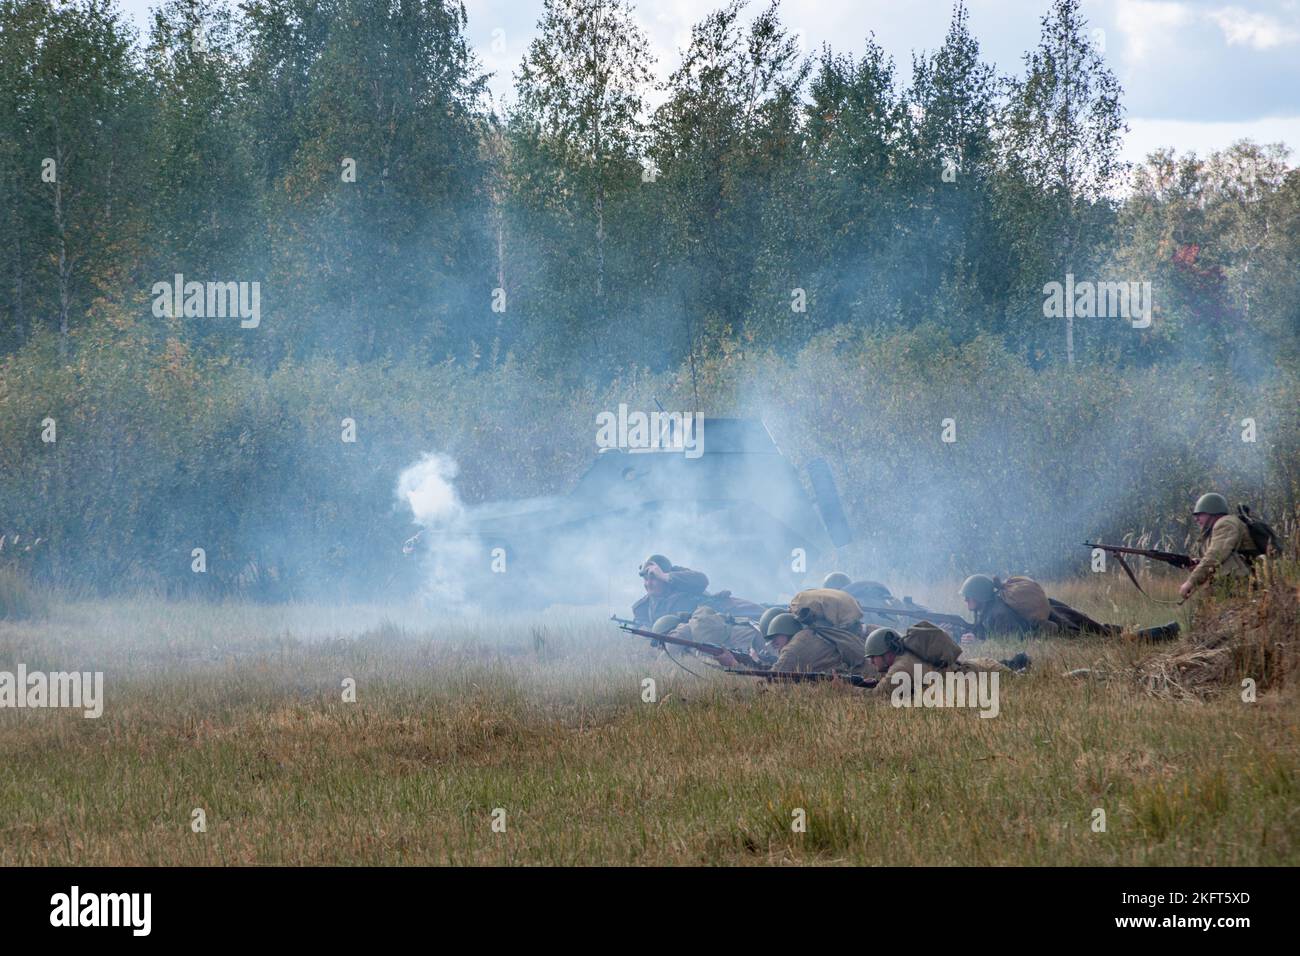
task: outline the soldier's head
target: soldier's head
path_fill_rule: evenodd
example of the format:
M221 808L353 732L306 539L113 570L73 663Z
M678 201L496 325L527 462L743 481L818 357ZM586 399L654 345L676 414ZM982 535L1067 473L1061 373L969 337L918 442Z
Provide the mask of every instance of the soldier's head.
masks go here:
M788 608L784 607L772 607L766 609L761 616L758 622L758 629L761 635L766 636L767 632L767 628L773 618L779 614L788 612Z
M959 590L960 595L965 599L967 608L973 611L981 608L994 598L996 589L992 578L982 574L976 574L970 576L964 581Z
M892 596L892 592L883 583L867 580L859 583L856 589L862 594L863 598L874 600L889 600Z
M1201 495L1194 506L1193 515L1198 524L1203 530L1211 528L1218 520L1229 512L1227 501L1223 495L1211 492Z
M652 554L641 565L638 572L642 579L646 591L654 596L663 592L667 586L667 576L673 566L666 557L660 554Z
M803 626L794 615L787 612L783 612L775 615L768 623L765 635L772 645L778 652L782 650L795 634L802 630Z
M850 578L845 572L836 571L827 575L822 583L822 587L826 589L834 589L841 590L848 586L851 582Z
M880 627L875 629L866 637L865 654L877 671L884 673L894 663L902 646L902 639L898 632L890 628Z

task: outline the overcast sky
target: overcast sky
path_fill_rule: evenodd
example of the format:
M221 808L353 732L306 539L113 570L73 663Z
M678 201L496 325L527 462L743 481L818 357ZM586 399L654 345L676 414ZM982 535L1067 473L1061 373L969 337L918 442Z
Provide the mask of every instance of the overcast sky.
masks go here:
M1281 141L1300 151L1300 0L1084 0L1082 8L1123 88L1129 126L1124 158L1136 160L1160 145L1205 153L1247 136L1261 142ZM810 53L827 43L839 51L859 51L870 32L895 60L905 80L910 74L911 50L932 50L942 43L950 18L952 0L784 0L781 17L789 29L801 35ZM534 34L543 0L467 0L468 35L486 69L495 73L491 86L499 102L510 94L511 77ZM1002 72L1020 72L1022 54L1037 43L1041 18L1050 0L968 0L971 27L986 58ZM666 78L688 40L691 23L712 7L707 0L657 0L637 4L637 13L659 61L659 74ZM123 10L144 30L156 0L118 0ZM768 0L750 0L749 13L757 12Z

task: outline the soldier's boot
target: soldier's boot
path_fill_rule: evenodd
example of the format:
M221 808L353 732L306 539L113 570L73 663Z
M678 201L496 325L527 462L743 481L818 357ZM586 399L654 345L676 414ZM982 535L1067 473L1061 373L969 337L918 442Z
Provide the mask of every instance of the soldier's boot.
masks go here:
M1023 652L1019 652L1013 658L1000 660L999 662L1013 671L1021 671L1025 670L1029 667L1031 662L1029 656Z
M1138 640L1154 642L1172 640L1178 636L1181 629L1178 622L1170 622L1163 625L1143 628L1136 631L1135 635Z

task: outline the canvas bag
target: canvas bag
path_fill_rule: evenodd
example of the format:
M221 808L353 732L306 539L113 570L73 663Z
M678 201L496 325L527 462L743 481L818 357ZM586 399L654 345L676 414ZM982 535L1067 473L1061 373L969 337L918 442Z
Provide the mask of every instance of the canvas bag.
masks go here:
M1023 618L1031 622L1042 623L1048 620L1052 609L1048 598L1042 587L1030 577L1014 576L1000 582L995 578L995 586L1001 599L1014 611Z

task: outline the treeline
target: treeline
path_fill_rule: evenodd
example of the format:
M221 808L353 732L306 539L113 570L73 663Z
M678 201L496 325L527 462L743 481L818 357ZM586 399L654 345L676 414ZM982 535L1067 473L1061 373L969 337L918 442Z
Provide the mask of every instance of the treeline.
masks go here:
M907 327L937 321L957 343L990 333L1036 365L1060 361L1149 364L1188 351L1252 365L1299 358L1300 186L1281 149L1244 143L1211 158L1154 156L1123 194L1121 92L1074 0L1045 0L1042 38L1016 75L1000 76L984 61L959 1L940 46L901 69L867 36L858 50L802 53L775 6L748 10L736 1L702 17L664 84L626 0L547 0L536 39L520 59L508 104L492 106L459 4L440 0L250 0L234 10L211 0L169 0L138 41L107 0L4 0L0 5L0 226L7 238L0 263L0 348L12 353L43 328L59 334L64 356L95 322L142 324L159 343L170 338L270 370L287 357L501 364L511 355L562 381L603 381L634 364L662 369L742 346L793 349L839 324ZM1123 321L1073 320L1043 318L1043 284L1076 278L1153 283L1154 322L1143 330ZM192 281L260 282L261 324L250 330L217 318L156 316L154 285L179 274Z
M550 0L505 104L491 103L460 4L431 0L249 0L234 10L209 0L170 0L139 39L105 0L0 0L0 512L0 532L44 539L35 551L0 555L58 583L300 595L410 586L393 547L411 528L392 498L396 473L431 448L457 457L466 501L564 490L591 457L594 413L625 401L766 417L794 459L829 457L861 539L845 558L865 566L974 567L1061 569L1076 532L1168 531L1196 490L1211 485L1285 515L1300 504L1296 368L1300 366L1300 181L1283 146L1243 143L1205 158L1162 151L1134 171L1121 165L1122 95L1073 0L1046 0L1041 41L1013 76L986 65L959 1L939 47L900 69L868 36L855 50L802 53L776 8L730 4L702 17L662 85L634 13L623 0ZM1044 317L1044 284L1076 280L1151 284L1152 319ZM257 288L257 321L209 314L205 296L186 301L185 281ZM937 443L938 421L956 415L959 441ZM205 548L210 574L189 574L192 548ZM357 442L341 441L343 419L355 422Z

